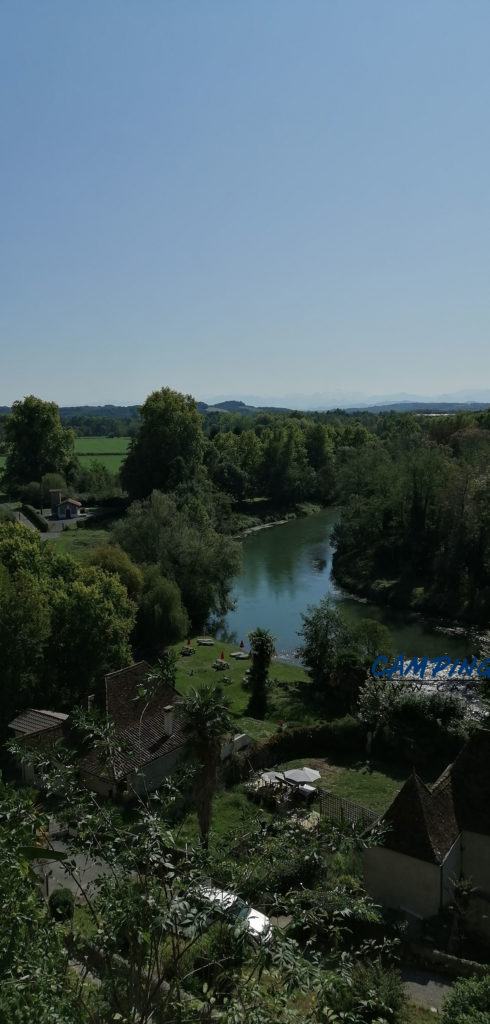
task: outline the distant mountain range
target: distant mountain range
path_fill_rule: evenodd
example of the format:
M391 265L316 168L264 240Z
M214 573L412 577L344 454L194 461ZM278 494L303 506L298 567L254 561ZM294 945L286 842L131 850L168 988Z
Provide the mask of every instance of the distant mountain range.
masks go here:
M207 405L218 406L238 400L248 406L258 408L275 408L280 407L290 409L325 411L335 409L352 410L364 408L407 408L407 405L414 405L423 407L444 404L456 405L460 407L469 405L487 407L490 403L490 389L468 389L450 393L433 394L428 396L404 392L372 395L359 392L319 392L309 395L297 393L280 396L234 395L221 395L207 401Z
M348 412L369 411L373 413L391 411L406 412L411 411L444 413L462 410L477 411L490 407L490 390L464 390L451 394L442 394L429 397L404 393L370 396L355 392L318 393L313 395L287 395L283 398L254 396L244 396L228 398L220 396L210 402L198 401L199 412L234 412L244 414L263 412L287 413L294 410L311 411L325 411L340 409ZM139 405L128 406L108 404L100 406L87 405L60 407L62 421L79 415L117 419L133 419L138 417ZM0 405L0 414L10 413L10 407Z

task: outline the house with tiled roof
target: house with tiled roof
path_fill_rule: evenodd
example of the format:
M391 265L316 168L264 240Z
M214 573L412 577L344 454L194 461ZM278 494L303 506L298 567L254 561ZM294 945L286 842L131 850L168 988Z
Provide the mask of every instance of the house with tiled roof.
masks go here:
M374 899L383 906L405 910L421 918L432 917L453 900L453 880L467 878L485 901L490 895L490 731L481 729L473 734L454 762L448 766L433 786L429 787L413 772L380 820L389 827L383 845L365 850L363 855L365 886Z
M173 770L185 752L185 740L182 729L182 717L176 702L181 695L170 685L160 688L156 697L149 701L139 696L138 691L146 681L151 667L144 661L105 675L97 703L100 708L115 725L116 746L110 760L104 760L100 751L92 750L81 757L81 774L87 786L98 793L109 796L125 791L137 794L155 789ZM69 715L48 710L27 709L8 724L16 737L23 739L28 746L50 744L63 737L66 725L69 729ZM25 784L36 783L32 766L27 755L22 761L22 777Z
M138 691L146 681L151 668L144 661L108 674L104 677L103 693L104 711L115 726L117 741L117 749L110 759L103 761L96 749L90 752L82 759L82 775L88 787L102 794L111 796L118 792L142 793L155 789L164 779L170 775L185 752L185 739L182 728L182 717L177 704L180 694L170 684L161 688L155 698L149 701L139 696Z

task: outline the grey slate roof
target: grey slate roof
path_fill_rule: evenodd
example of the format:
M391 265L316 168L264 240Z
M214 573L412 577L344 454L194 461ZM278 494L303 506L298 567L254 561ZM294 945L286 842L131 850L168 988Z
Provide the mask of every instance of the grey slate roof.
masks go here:
M169 685L161 691L157 699L146 705L145 699L137 699L137 686L144 682L149 671L149 665L143 661L105 676L106 713L115 723L120 749L115 754L112 765L102 763L96 751L92 751L84 758L83 765L85 772L117 782L185 744L185 738L182 731L182 719L175 702L181 695ZM173 704L173 730L170 736L166 733L164 707Z
M65 713L54 712L46 710L28 709L9 723L9 728L25 735L32 735L42 731L55 728L61 725L68 717Z
M413 772L381 819L391 826L384 843L387 848L430 863L441 864L460 833L464 830L490 836L490 730L478 729L469 739L454 762L448 766L433 786L429 788Z

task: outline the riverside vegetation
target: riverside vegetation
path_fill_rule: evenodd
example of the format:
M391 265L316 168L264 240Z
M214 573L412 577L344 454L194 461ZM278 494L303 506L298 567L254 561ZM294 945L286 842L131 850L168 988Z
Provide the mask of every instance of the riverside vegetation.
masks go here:
M2 694L1 721L34 704L72 711L108 672L144 655L151 660L229 609L231 582L239 567L240 549L233 537L258 511L272 518L306 502L343 503L334 562L338 578L358 592L373 591L379 599L429 611L437 599L446 614L487 627L489 606L484 569L488 555L485 459L490 432L487 413L427 420L409 415L283 414L209 414L201 419L193 399L162 388L145 402L118 480L103 465L80 466L73 433L62 428L56 406L31 397L16 405L3 427L6 461L4 485L12 495L41 497L51 485L110 506L104 529L75 531L93 538L79 562L2 516L0 527L0 654L8 675ZM9 867L0 873L5 924L0 951L6 986L1 1008L8 1024L18 1021L198 1020L218 1007L230 1024L272 1020L401 1024L406 1010L399 982L388 966L392 952L378 936L387 929L361 890L357 857L361 837L325 831L313 843L293 828L284 830L272 819L247 816L246 834L239 824L243 797L238 794L228 842L207 843L212 813L191 861L196 880L208 875L224 886L234 886L265 911L293 918L292 937L253 962L228 929L215 946L186 896L189 878L181 873L168 792L157 813L141 806L126 826L124 809L101 808L71 790L48 806L67 819L76 807L90 843L96 829L106 844L100 855L129 873L136 869L125 843L136 850L145 828L155 847L140 851L145 868L139 883L129 880L120 903L116 898L116 878L90 913L104 967L100 996L88 976L79 984L67 966L62 935L36 897L26 867L39 825L39 806L7 786L1 839ZM444 763L461 747L468 730L463 704L455 698L425 696L410 686L391 687L366 683L366 670L378 654L390 654L390 637L380 624L366 621L353 629L329 603L305 610L302 633L303 670L271 662L275 638L256 623L250 638L255 657L248 680L241 664L217 681L206 648L177 667L177 688L192 700L195 687L208 682L228 707L234 725L266 743L269 764L328 754L354 772L365 764L367 739L377 759L364 774L374 787L382 777L403 778L404 765L415 763L429 779L437 757ZM12 932L12 899L23 902L27 911ZM163 882L153 869L172 845ZM75 765L67 754L67 785L74 786ZM26 936L30 943L29 983L24 972ZM223 987L223 963L232 968L231 987ZM127 957L134 969L122 984L121 966ZM164 1005L155 1009L153 977ZM281 873L286 849L293 874ZM16 821L16 843L9 849L11 822ZM157 908L158 934L148 907ZM42 950L47 952L48 971L41 968ZM113 982L122 987L117 1002Z

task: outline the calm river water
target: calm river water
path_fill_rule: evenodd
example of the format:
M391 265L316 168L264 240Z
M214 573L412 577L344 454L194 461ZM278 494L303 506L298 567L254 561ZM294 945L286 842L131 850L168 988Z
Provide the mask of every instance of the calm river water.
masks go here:
M234 586L236 609L226 617L220 637L246 641L246 632L259 626L270 630L277 639L276 648L279 656L293 657L300 640L296 633L301 627L301 613L306 611L308 605L317 604L327 593L340 606L349 620L355 622L365 617L377 619L388 626L393 636L393 652L411 656L436 656L445 654L455 657L467 654L464 637L449 636L427 629L420 619L409 623L406 616L393 614L376 606L352 599L336 587L331 577L332 550L330 536L339 512L328 510L311 516L290 521L284 525L259 531L243 539L243 569Z

